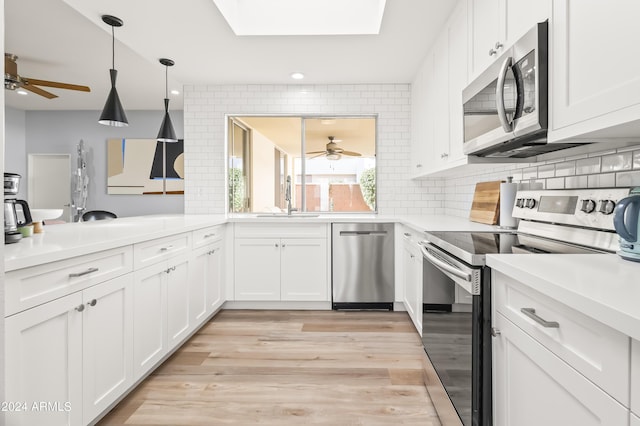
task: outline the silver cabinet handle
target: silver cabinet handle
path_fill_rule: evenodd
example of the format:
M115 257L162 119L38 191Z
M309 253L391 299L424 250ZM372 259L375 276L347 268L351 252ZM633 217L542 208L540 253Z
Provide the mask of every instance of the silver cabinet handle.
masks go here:
M84 311L85 307L84 304L82 304L78 306L74 309L79 312L80 312Z
M213 237L217 234L213 233L211 234L207 234L203 236L204 239Z
M209 255L211 255L215 253L217 249L214 249L209 251L206 253Z
M554 321L548 321L542 318L536 314L534 308L521 308L521 312L539 324L546 328L559 328L559 323Z
M493 56L493 55L497 54L497 51L492 48L488 50L490 51L488 52L489 56Z
M69 276L69 278L80 277L91 273L96 272L100 269L98 268L93 267L91 268L90 268L85 271L77 273L71 273L67 276Z
M165 270L164 273L165 271L168 275L171 272L176 270L176 266L172 266L174 267L171 267Z
M503 46L503 44L501 42L497 41L495 45L495 48L496 50L502 48Z
M89 301L88 304L90 306L95 306L97 304L97 300L95 299L93 299Z
M411 237L411 234L407 232L404 232L404 236L407 237Z
M165 252L163 251L167 251L173 248L173 245L170 245L166 247L162 247L161 246L160 251Z
M491 327L491 335L494 337L500 336L501 332L499 329Z
M278 248L279 246L279 244L277 243L275 243L275 247Z
M421 164L416 164L416 168L420 168L424 166Z

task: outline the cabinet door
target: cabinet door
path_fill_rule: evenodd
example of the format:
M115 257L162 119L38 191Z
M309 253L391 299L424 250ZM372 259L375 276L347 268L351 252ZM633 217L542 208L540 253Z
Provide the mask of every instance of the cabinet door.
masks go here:
M640 414L640 341L632 339L631 354L631 369L630 382L631 386L630 401L630 407L633 412Z
M631 413L630 418L630 426L640 426L640 417L636 416L635 414Z
M190 330L190 315L189 311L190 301L189 286L190 288L188 261L186 257L180 257L178 258L169 260L166 277L167 299L167 322L168 344L169 349L173 348L186 338Z
M423 311L422 306L423 302L422 265L422 255L412 241L406 240L403 244L403 267L404 305L418 333L422 336L422 315Z
M189 301L190 323L191 329L197 328L204 320L208 313L207 293L207 288L209 277L209 269L208 265L212 250L211 246L207 246L195 251L189 265Z
M528 31L535 26L536 23L543 22L551 17L551 0L538 0L534 1L526 0L500 0L505 3L501 7L501 15L505 46L510 46L520 38Z
M327 245L327 239L281 239L281 300L288 301L325 301L329 300Z
M628 410L599 388L524 332L501 314L496 312L494 326L501 333L493 339L493 409L495 426L509 426L570 425L593 426L624 425L628 424Z
M491 64L504 50L504 37L501 25L500 13L501 9L500 0L469 0L469 38L470 56L469 60L470 70L470 81L474 78ZM489 50L495 50L497 53L491 55ZM503 44L496 49L496 43Z
M133 274L128 274L95 286L83 291L84 306L83 317L83 389L84 399L83 416L85 425L89 423L128 389L133 382Z
M411 155L410 172L412 177L418 177L427 173L428 164L427 163L427 128L426 124L428 117L427 99L428 101L426 75L429 67L429 73L433 65L433 57L430 53L423 63L417 74L415 79L412 84L412 102L411 113L412 117L411 124Z
M448 75L449 83L448 88L449 110L449 136L448 163L464 160L463 145L464 141L463 130L463 115L462 92L467 85L468 71L467 26L467 14L466 3L462 0L454 12L447 27L448 39Z
M235 300L242 301L261 301L280 300L280 239L268 238L253 239L249 238L235 239L235 257L234 261L235 283Z
M206 293L207 295L207 311L209 315L221 307L225 300L224 285L223 277L224 265L223 261L224 257L223 248L223 243L222 241L212 246L206 265L207 269Z
M167 263L160 263L135 272L134 277L133 303L134 309L134 380L139 378L157 363L167 352L167 331L166 312L167 302L166 287Z
M449 54L448 47L448 31L442 31L436 41L433 48L434 57L433 88L431 96L433 104L433 110L432 114L428 119L432 120L434 124L434 132L432 162L435 169L443 168L447 163L449 155L449 143L450 139L449 130L449 79L448 58Z
M553 138L570 137L639 119L640 107L640 57L630 52L637 52L637 42L640 38L640 27L637 22L640 15L640 1L612 0L607 2L578 0L558 0L553 2L552 45L550 49L552 117L551 127L554 131L572 125L577 127L556 134ZM637 125L631 133L603 134L601 136L637 136ZM625 109L636 106L631 110Z
M39 425L82 425L82 401L83 397L82 380L82 313L75 309L83 304L81 293L77 292L14 315L5 319L5 347L12 350L5 350L5 402L21 404L6 413L5 421L7 425L22 425L26 426ZM56 404L55 409L45 407L39 411L40 404Z

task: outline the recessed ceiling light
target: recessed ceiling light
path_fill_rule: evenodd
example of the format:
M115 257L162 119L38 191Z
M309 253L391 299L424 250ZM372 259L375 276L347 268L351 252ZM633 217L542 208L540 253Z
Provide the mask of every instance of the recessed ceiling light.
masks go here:
M28 95L28 92L27 91L22 89L18 89L16 92L17 94L22 95Z
M300 72L294 72L290 74L290 77L293 79L300 80L304 78L304 74Z
M171 94L174 95L179 95L180 93L179 91L174 89L175 90L171 90Z
M235 34L239 36L264 35L358 35L379 34L385 7L386 0L306 0L302 2L298 0L212 0L215 4Z

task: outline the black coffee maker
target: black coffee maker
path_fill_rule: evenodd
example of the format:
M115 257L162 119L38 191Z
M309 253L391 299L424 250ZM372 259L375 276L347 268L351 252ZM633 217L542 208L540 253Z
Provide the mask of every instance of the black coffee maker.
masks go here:
M32 223L32 219L28 204L25 200L21 200L14 198L7 198L7 196L16 196L18 193L21 176L14 173L4 173L4 217L5 239L5 244L19 242L23 235L18 231L18 227L28 225Z

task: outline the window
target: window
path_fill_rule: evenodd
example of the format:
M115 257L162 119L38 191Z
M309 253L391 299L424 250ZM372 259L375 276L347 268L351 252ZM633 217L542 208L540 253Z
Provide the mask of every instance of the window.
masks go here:
M286 189L287 176L291 178L291 205L302 212L376 212L376 116L349 117L233 116L228 119L229 212L279 212L287 210Z

